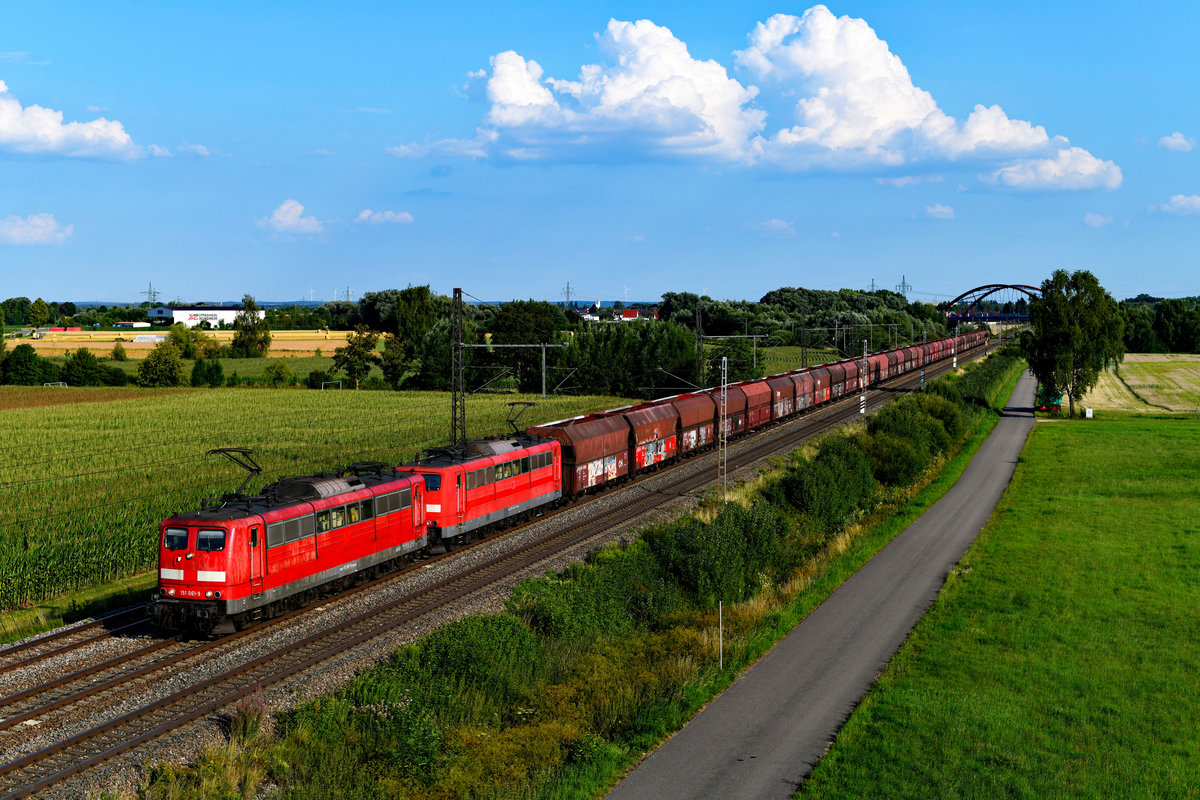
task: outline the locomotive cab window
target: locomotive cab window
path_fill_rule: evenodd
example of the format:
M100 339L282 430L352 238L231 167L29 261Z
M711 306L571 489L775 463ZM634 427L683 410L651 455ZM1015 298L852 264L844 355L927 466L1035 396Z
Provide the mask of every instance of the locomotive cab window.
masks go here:
M252 527L250 533L250 547L254 548L258 546L259 538L259 527Z
M188 549L188 530L181 528L167 528L164 534L164 547L169 550L175 551Z
M225 550L226 536L226 531L223 529L202 529L197 532L196 550L206 552L213 552Z
M440 490L441 476L436 474L423 474L424 482L428 489L435 492Z
M362 501L360 505L361 511L361 519L368 520L374 516L374 498L369 498Z

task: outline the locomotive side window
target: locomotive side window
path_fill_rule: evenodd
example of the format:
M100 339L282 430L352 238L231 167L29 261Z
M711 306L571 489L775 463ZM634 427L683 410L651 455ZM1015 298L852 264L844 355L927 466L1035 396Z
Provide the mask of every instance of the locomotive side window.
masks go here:
M259 527L252 527L250 533L250 547L254 548L258 546L259 538Z
M361 502L361 518L364 520L370 520L374 515L374 502L373 498L369 498Z
M338 528L346 524L345 515L345 507L338 507L329 510L330 516L330 528Z
M293 520L292 523L297 525L298 530L297 537L307 537L315 535L314 516L310 514L301 517L297 520Z
M316 517L316 528L318 533L328 532L330 529L330 515L328 510L317 512Z
M405 488L399 492L400 509L407 509L412 507L412 492L411 488Z
M347 524L352 524L360 521L360 506L355 502L354 504L349 504L346 508L347 520Z
M197 533L196 549L199 551L210 552L222 551L225 547L226 537L226 531L222 529L201 529Z
M523 457L520 462L521 467L520 472L521 474L528 473L531 468L531 463L529 457Z
M188 530L181 528L167 528L164 535L164 547L169 550L175 551L188 549Z
M266 535L268 548L272 548L284 543L285 539L285 522L275 522L267 525Z

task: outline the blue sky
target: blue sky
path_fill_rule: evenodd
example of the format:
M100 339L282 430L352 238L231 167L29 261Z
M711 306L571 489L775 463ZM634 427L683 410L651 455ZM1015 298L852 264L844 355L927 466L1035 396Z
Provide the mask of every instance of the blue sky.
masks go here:
M460 285L477 298L562 298L567 282L581 299L655 299L665 290L754 299L779 286L891 288L906 276L914 299L941 300L984 282L1038 283L1056 268L1090 268L1113 294L1199 295L1200 171L1197 40L1200 6L1162 2L1141 13L1124 4L850 2L816 6L755 3L532 3L226 4L46 2L6 6L0 47L0 296L135 301L150 281L169 299L324 299L425 282L441 293Z

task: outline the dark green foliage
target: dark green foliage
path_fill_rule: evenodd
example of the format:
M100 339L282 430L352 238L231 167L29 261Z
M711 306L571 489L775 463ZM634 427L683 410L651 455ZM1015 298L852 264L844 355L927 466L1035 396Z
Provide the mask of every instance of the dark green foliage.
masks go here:
M32 327L36 328L45 326L50 322L51 314L49 306L42 298L37 298L31 305L28 312L28 324Z
M97 357L85 348L81 348L67 357L61 371L61 379L70 386L92 386L105 384L105 370Z
M265 376L269 384L274 388L295 383L295 377L290 367L285 359L274 359L265 369Z
M782 512L762 502L747 509L739 505L726 506L712 521L707 523L692 517L646 534L647 546L659 563L691 600L705 606L715 605L718 600L730 602L745 599L757 589L759 579L769 568L773 571L780 566L780 540L788 525Z
M329 381L330 377L327 372L320 370L314 370L309 373L307 380L307 386L311 389L322 389L322 384Z
M183 360L176 345L170 341L163 341L158 344L138 366L137 377L137 384L142 387L174 387L188 385L189 379Z
M1124 322L1116 303L1090 272L1080 270L1070 274L1063 270L1057 270L1041 284L1041 297L1033 300L1030 306L1031 335L1023 338L1024 355L1040 384L1067 396L1070 408L1069 414L1073 416L1075 402L1096 384L1100 371L1110 364L1119 363L1124 354ZM1166 304L1185 316L1186 306Z
M122 362L129 360L127 354L124 348L120 342L116 342L113 347L111 354L111 358L115 361Z
M242 309L237 315L234 322L235 335L231 344L231 356L241 358L252 358L265 356L271 344L270 323L264 316L260 318L261 312L252 296L244 295Z
M404 382L419 372L420 362L408 354L408 350L399 336L392 334L385 334L384 348L379 357L379 364L385 380L390 387L398 390Z
M39 356L30 344L20 344L13 349L0 364L0 383L18 385L39 385L60 380L59 370L52 362Z
M635 626L648 624L679 605L679 592L655 560L647 557L644 547L636 546L632 548L603 552L592 557L590 566L572 564L561 576L526 581L516 587L507 605L508 609L525 620L536 633L549 637L576 640L588 635L623 633Z
M211 359L197 359L193 366L191 374L191 385L195 387L205 386L214 387L219 387L225 384L222 364L217 358Z
M780 482L779 490L788 504L794 509L807 516L813 527L821 534L828 534L840 528L858 513L870 507L875 485L870 463L863 451L854 440L841 436L831 436L823 440L815 457L810 461L797 463L790 468Z
M345 372L348 379L354 382L355 388L359 388L359 382L368 375L372 367L378 360L378 355L374 350L379 334L370 330L365 325L359 325L347 338L345 345L335 349L333 360L333 370Z
M129 377L127 373L118 367L112 366L106 366L103 371L103 383L107 386L125 386L129 381Z
M631 396L660 396L688 388L687 384L696 382L696 345L694 333L682 324L647 322L643 323L620 323L591 326L577 333L571 340L561 358L559 374L568 375L567 384L573 391Z

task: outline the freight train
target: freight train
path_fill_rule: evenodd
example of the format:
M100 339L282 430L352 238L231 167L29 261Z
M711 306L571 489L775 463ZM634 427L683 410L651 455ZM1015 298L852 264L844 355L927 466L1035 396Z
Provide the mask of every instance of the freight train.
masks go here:
M727 437L740 436L986 343L988 332L983 331L729 385L724 388L725 415L721 415L722 389L718 387L530 427L526 431L429 451L413 462L396 465L377 463L354 464L342 471L281 479L252 497L237 492L198 510L168 517L160 527L159 583L149 612L159 627L225 634L391 570L438 545L447 550L492 531L529 519L552 505L591 493L714 446L723 421Z

